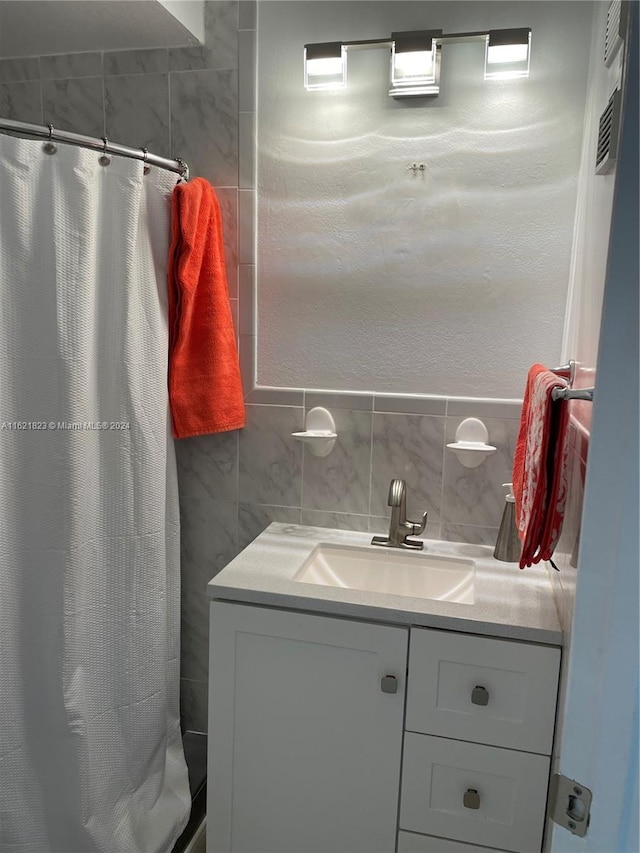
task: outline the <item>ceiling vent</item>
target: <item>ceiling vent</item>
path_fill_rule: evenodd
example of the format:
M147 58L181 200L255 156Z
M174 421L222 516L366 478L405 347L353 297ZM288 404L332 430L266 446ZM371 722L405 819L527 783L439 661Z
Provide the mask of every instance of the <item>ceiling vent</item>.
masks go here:
M617 159L618 142L621 110L622 92L618 87L612 95L605 109L600 118L599 125L596 158L596 174L606 174L611 170Z

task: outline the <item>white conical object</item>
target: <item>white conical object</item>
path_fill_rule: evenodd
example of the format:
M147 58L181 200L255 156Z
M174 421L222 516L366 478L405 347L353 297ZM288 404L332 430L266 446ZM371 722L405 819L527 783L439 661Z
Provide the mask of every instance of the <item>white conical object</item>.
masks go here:
M305 420L305 431L291 433L294 439L307 444L310 452L314 455L321 457L327 456L333 449L337 436L335 422L329 411L322 407L315 407L307 413Z
M474 418L467 418L460 423L456 431L455 442L446 444L448 448L455 452L461 464L465 467L472 468L482 464L486 456L495 452L497 447L488 444L488 431L485 425L481 420Z

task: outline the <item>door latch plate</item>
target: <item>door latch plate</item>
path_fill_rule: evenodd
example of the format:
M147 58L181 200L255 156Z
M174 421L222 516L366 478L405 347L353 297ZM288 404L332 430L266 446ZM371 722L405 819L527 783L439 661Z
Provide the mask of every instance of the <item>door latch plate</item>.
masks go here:
M588 829L590 818L590 810L592 798L592 792L582 784L560 774L555 774L551 779L549 803L551 819L557 824L567 829L573 834L580 837L584 837Z

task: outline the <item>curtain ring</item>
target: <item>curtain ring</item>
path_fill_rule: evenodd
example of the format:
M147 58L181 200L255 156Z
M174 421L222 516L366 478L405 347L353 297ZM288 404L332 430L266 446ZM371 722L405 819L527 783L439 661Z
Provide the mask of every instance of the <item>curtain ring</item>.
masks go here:
M176 161L180 164L181 168L180 176L179 180L181 181L188 182L190 177L189 167L187 163L181 158L177 156Z
M57 149L57 145L52 141L54 130L53 124L48 124L48 128L49 134L47 141L43 144L42 148L45 153L51 155L56 153Z
M108 140L106 136L102 137L103 145L103 151L98 161L101 166L108 166L111 162L111 157L107 151L108 144Z
M142 148L143 156L143 174L147 175L151 172L151 168L148 163L148 149L146 148Z

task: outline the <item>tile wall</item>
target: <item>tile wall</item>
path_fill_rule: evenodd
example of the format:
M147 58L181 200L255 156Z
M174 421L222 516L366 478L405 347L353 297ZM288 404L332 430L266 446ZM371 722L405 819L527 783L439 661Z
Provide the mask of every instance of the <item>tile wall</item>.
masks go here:
M205 4L206 46L78 53L0 60L0 116L39 125L51 123L57 128L100 138L106 135L112 141L131 147L139 147L164 157L181 157L189 163L192 175L206 177L217 189L224 215L229 284L234 315L237 319L238 274L237 229L238 199L238 22L240 6L244 17L254 4L232 0L216 0Z
M520 408L516 402L320 392L314 389L254 389L256 323L253 311L255 282L255 66L256 4L250 0L218 0L206 4L206 47L92 53L0 60L0 115L17 120L45 124L148 149L160 155L185 158L193 176L204 176L215 186L223 207L230 296L239 335L243 379L247 396L247 427L241 431L177 441L182 530L182 711L184 728L206 732L208 637L206 583L273 520L382 533L387 526L387 496L390 478L401 477L407 481L409 515L416 518L428 510L428 537L494 544L504 504L503 482L509 481ZM466 416L482 417L497 451L476 469L463 468L445 444L453 440L457 426ZM317 459L290 434L303 428L305 411L317 405L326 406L334 415L339 438L330 456ZM517 571L516 565L505 564L505 571Z
M567 636L571 634L580 543L580 526L583 506L586 469L590 435L583 425L574 417L570 417L568 434L567 483L567 491L563 529L553 559L558 571L549 568L549 574L554 590L560 623Z

